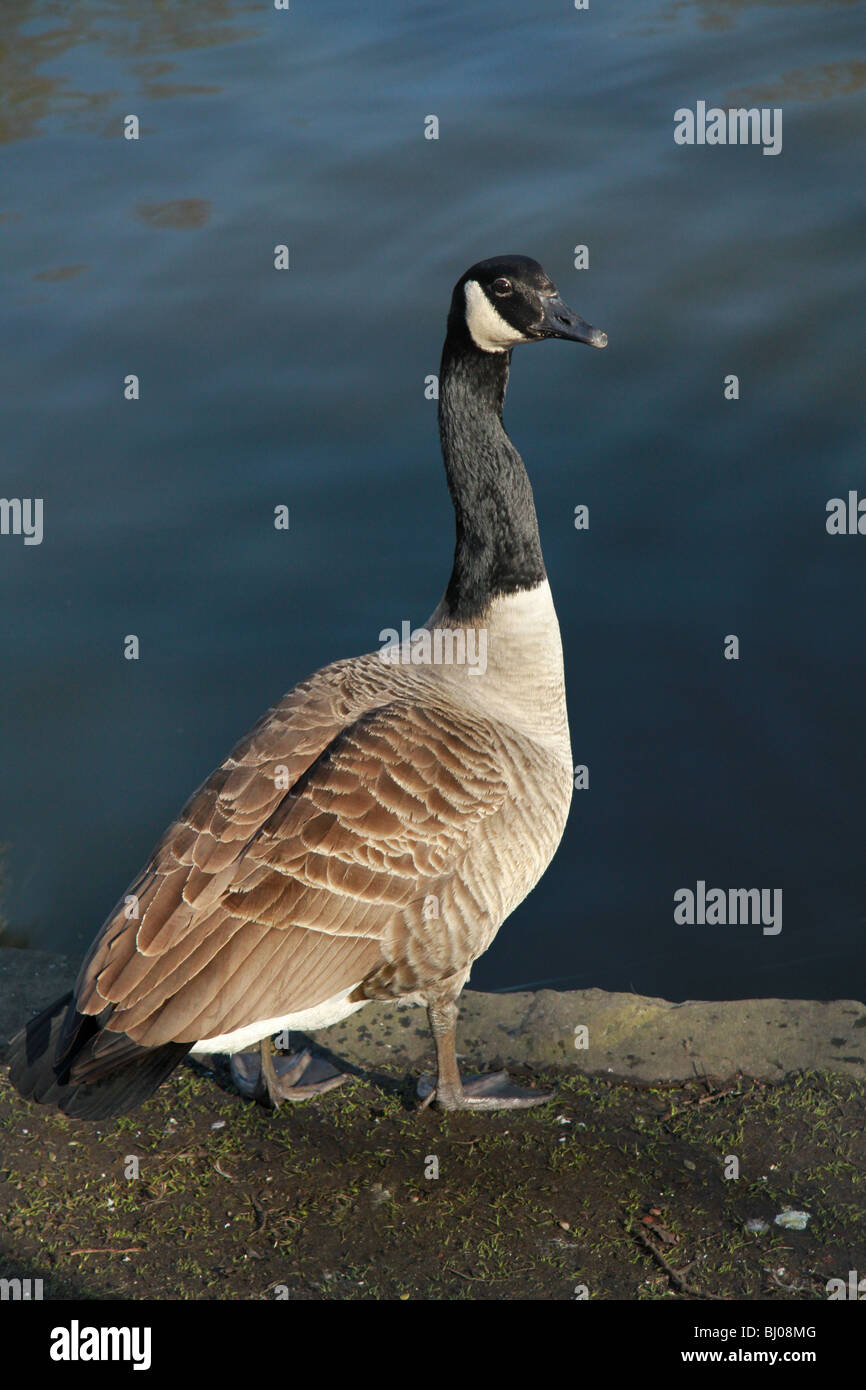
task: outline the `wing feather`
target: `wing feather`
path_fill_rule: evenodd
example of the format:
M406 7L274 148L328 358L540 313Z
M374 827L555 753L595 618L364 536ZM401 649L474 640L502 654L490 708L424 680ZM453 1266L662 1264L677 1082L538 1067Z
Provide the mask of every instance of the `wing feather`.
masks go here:
M482 717L434 698L383 702L372 685L352 690L351 663L338 663L290 694L258 724L187 804L133 887L138 917L120 903L97 939L78 979L77 1006L82 1013L104 1015L104 1026L146 1045L199 1040L312 1007L350 988L362 997L412 991L427 981L467 971L498 908L497 891L479 860L496 864L489 829L509 796L509 769L521 761L506 732ZM437 903L438 917L426 916L429 902Z

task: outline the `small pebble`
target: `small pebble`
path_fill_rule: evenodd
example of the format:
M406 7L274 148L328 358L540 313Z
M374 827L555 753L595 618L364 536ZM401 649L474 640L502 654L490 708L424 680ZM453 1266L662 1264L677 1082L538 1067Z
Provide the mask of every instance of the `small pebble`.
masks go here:
M775 1224L784 1228L792 1230L805 1230L811 1217L810 1213L799 1211L792 1209L784 1209L780 1214L775 1217Z

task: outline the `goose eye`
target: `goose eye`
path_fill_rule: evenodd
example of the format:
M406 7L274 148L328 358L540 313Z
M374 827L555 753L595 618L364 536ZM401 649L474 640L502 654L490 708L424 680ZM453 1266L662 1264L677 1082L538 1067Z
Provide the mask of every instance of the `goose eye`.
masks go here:
M494 292L497 296L506 296L512 292L512 286L510 281L504 277L500 277L495 280L492 287Z

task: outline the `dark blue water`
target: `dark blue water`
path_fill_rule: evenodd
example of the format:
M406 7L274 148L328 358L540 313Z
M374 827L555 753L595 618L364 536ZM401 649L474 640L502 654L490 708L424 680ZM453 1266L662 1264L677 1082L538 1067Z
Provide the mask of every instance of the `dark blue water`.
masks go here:
M680 997L863 996L866 925L864 646L866 536L828 536L826 501L866 487L864 448L864 5L857 3L592 3L587 13L557 3L294 3L286 14L259 3L18 3L0 11L0 97L4 419L0 495L44 499L43 544L1 535L4 912L13 940L80 952L187 795L281 691L327 660L376 647L381 628L425 619L445 588L453 529L425 376L436 371L451 285L474 259L515 250L539 258L571 304L611 337L605 353L556 342L515 351L506 420L533 478L546 558L562 626L575 760L590 767L553 867L474 970L473 985L497 989L544 981ZM674 111L697 102L782 108L783 152L675 145ZM676 925L673 894L701 880L713 887L783 889L783 927ZM120 138L127 113L142 122L137 143ZM139 374L141 400L122 399L126 374ZM291 270L273 270L275 244L289 245ZM274 531L273 507L291 507L290 531ZM139 635L140 660L123 660L125 635ZM723 659L725 635L740 636L740 660ZM723 399L726 374L739 375L740 400ZM590 269L573 268L575 245L589 245ZM589 531L573 529L576 505L589 505ZM428 114L440 118L439 140L423 138Z

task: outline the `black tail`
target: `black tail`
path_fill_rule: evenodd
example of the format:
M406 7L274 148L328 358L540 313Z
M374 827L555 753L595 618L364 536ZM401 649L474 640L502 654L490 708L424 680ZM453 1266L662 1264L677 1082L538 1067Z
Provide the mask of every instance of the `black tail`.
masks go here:
M169 1043L151 1048L142 1046L123 1034L103 1029L97 1019L77 1013L70 991L26 1025L10 1042L10 1080L21 1095L36 1102L56 1105L70 1117L94 1121L107 1119L134 1109L148 1098L177 1066L189 1050L189 1044Z

